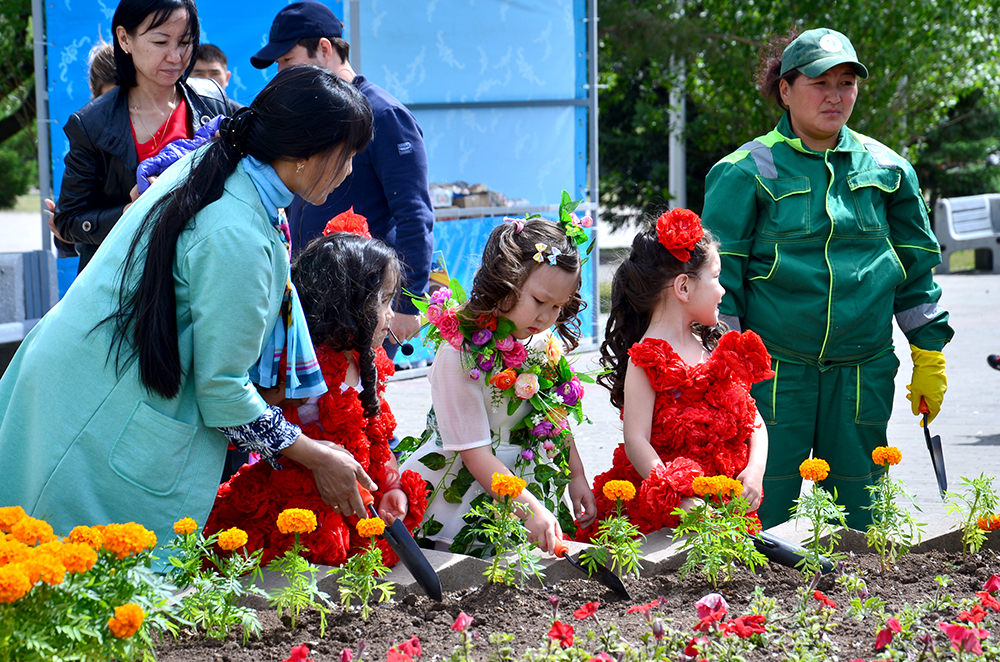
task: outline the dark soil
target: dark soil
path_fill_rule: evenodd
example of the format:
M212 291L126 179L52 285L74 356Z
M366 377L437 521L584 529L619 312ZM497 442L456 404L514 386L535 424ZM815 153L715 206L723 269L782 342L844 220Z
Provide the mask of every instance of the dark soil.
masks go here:
M561 582L548 588L532 587L524 589L493 585L445 595L443 604L413 595L377 607L367 622L355 611L346 612L338 604L329 616L325 637L319 635L319 617L314 613L305 614L293 631L271 611L259 611L264 635L243 645L238 634L217 642L190 635L166 642L155 651L160 662L218 661L225 662L284 660L294 645L308 644L314 662L338 661L340 650L365 644L363 659L375 662L385 661L387 649L417 634L426 661L449 656L458 644L461 636L450 627L462 610L476 619L468 630L476 635L472 657L483 662L497 649L487 641L490 633L506 633L515 637L511 644L515 657L530 648L545 648L553 614L549 596L559 596L559 619L575 628L577 642L593 654L599 644L586 641L587 630L598 630L594 620L580 621L571 613L589 601L601 602L597 615L602 624L616 623L620 636L635 646L651 627L641 613L626 614L627 608L662 598L665 602L652 612L687 642L698 622L694 602L714 590L699 577L690 576L683 582L674 572L625 582L634 600L624 601L598 583L584 579ZM1000 572L1000 556L988 549L962 564L960 556L935 551L905 556L891 572L881 573L877 557L868 554L848 559L844 569L864 577L870 594L885 601L885 615L894 615L905 605L929 603L940 590L935 578L944 575L950 582L940 593L949 595L967 609L991 574ZM791 616L802 602L798 591L804 584L798 571L776 565L763 568L757 575L742 569L733 580L717 589L729 602L729 619L746 614L751 593L759 585L767 597L777 600L777 610L768 621L768 636L755 638L762 646L743 655L749 660L785 659L783 648L796 626ZM829 635L839 660L874 659L876 633L885 626L884 618L870 617L863 621L846 614L850 598L832 576L825 576L816 587L837 603ZM960 607L948 606L925 617L921 626L934 634L938 653L948 659L952 652L947 638L937 627L938 620L956 622ZM1000 627L993 627L986 643L997 643ZM809 592L808 609L815 612L820 605ZM990 612L986 622L998 623L997 615ZM911 653L921 648L912 642Z

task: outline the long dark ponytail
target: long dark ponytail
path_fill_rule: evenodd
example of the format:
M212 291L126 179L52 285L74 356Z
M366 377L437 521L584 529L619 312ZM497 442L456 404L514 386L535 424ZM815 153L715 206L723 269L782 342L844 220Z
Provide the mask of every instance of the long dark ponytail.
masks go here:
M365 98L355 89L324 69L307 65L283 70L265 87L249 107L242 109L221 125L221 138L202 150L188 176L158 200L149 211L148 220L136 232L121 267L117 310L99 324L111 323L113 330L112 348L118 370L138 359L141 382L148 390L168 399L176 396L180 387L181 373L173 268L177 241L182 231L192 226L196 213L222 197L225 183L245 154L266 162L306 159L322 153L340 161L335 172L340 172L355 152L363 150L371 139L372 115ZM142 263L142 273L136 284L132 275Z

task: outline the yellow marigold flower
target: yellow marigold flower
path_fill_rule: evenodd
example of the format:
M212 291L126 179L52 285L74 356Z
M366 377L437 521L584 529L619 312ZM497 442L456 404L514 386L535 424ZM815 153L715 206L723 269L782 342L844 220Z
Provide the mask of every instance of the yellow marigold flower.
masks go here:
M186 517L174 523L173 528L174 532L179 535L187 535L193 533L197 528L197 522L193 519L189 517Z
M383 534L385 527L384 521L378 517L372 517L359 520L356 526L359 535L363 537L374 537Z
M103 535L102 528L83 526L76 526L65 539L69 542L85 544L96 550L100 550L103 546Z
M96 562L98 557L96 551L88 545L83 543L68 543L63 545L56 555L65 568L67 572L74 573L80 573L87 572Z
M51 525L43 520L34 518L29 516L26 516L16 522L11 526L11 532L17 540L29 545L34 545L44 543L55 539Z
M31 557L34 548L14 539L0 541L0 566L16 563Z
M9 533L13 524L26 517L26 513L21 506L10 506L6 507L0 507L0 531Z
M709 477L696 477L692 483L692 490L694 494L700 497L712 496L723 497L736 497L742 495L743 487L741 482L723 475L718 475Z
M285 510L280 513L277 519L277 525L280 532L284 534L295 533L310 533L317 528L317 520L314 512L307 509L290 508Z
M497 472L493 474L491 484L492 489L499 497L508 496L512 498L518 497L526 486L526 481L516 476Z
M140 628L145 616L143 610L137 605L133 603L128 603L115 608L115 617L109 619L107 626L115 637L124 639L133 636Z
M872 459L875 464L883 466L890 465L897 465L901 460L901 452L897 447L891 446L879 446L872 451Z
M141 525L134 522L124 524L110 524L104 527L103 534L103 548L115 554L119 560L152 548L156 545L156 535Z
M248 534L244 531L236 527L233 527L220 533L218 543L221 548L226 551L232 551L241 547L245 546L248 540Z
M51 586L59 585L64 581L66 568L56 556L46 553L41 553L33 555L19 564L28 577L32 584L43 581Z
M610 500L620 500L624 502L628 502L634 498L636 493L635 487L630 481L624 480L610 480L603 487L603 495Z
M799 469L801 477L814 482L826 479L830 471L830 467L827 461L817 458L804 460L800 465Z
M19 563L0 567L0 603L5 604L10 604L20 599L29 592L33 584Z

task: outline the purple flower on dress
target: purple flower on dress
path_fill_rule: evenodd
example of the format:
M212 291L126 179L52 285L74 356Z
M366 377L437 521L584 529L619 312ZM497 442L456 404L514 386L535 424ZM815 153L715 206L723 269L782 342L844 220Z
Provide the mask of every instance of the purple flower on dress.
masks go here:
M580 398L583 396L584 392L582 385L575 376L574 378L561 384L556 388L556 392L562 399L563 404L569 407L576 405Z
M491 355L479 354L476 359L478 366L482 371L487 372L491 371L494 367L495 363L495 355Z
M444 305L452 296L452 292L450 288L444 287L433 292L430 297L431 302L438 305Z
M481 371L477 368L473 368L469 373L469 375L470 379L474 380L478 380L479 379L481 375Z
M478 346L482 346L489 342L492 338L492 332L487 329L480 329L473 333L472 338L473 343Z
M521 456L524 460L528 461L532 461L534 458L534 453L531 449L526 449L521 452Z
M553 432L555 427L551 421L543 420L532 428L531 432L533 436L541 438L547 438L553 436ZM551 443L550 441L545 443Z

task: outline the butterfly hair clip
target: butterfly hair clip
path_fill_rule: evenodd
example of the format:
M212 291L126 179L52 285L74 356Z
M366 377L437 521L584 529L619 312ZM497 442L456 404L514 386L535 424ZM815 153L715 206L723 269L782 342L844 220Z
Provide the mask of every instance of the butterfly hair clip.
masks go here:
M549 264L552 266L556 266L557 262L557 257L563 253L558 248L553 246L551 249L551 252L548 257Z
M545 253L548 248L547 244L539 242L535 244L536 252L533 257L534 260L539 263L544 263L545 259Z

